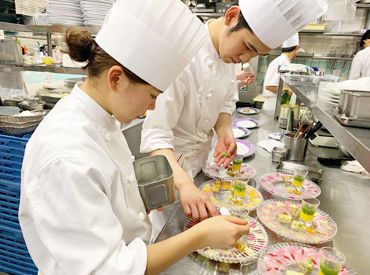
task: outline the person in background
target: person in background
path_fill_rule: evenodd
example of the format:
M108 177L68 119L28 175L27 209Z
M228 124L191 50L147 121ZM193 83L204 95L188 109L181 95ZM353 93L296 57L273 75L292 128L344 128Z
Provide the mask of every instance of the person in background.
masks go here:
M298 53L299 47L299 37L298 33L297 33L282 43L282 54L273 60L269 65L266 72L264 81L263 86L263 95L266 99L263 105L263 110L275 110L276 101L280 76L279 71L279 67L285 64L289 64L295 58ZM293 92L290 90L290 95Z
M325 1L317 0L305 0L301 1L289 0L276 1L272 0L255 1L241 0L230 7L222 18L210 20L204 25L209 35L207 42L177 79L158 100L156 110L148 114L143 124L141 144L141 152L153 155L161 154L166 156L170 163L174 173L174 182L179 194L182 206L186 215L195 219L202 219L218 214L207 194L196 187L193 180L207 160L214 131L217 136L217 141L214 154L214 162L226 168L236 153L236 145L231 126L231 116L235 109L235 104L238 99L238 93L235 79L236 71L235 64L248 62L253 57L266 54L311 21L323 14L325 10Z
M120 0L114 4L101 29L94 40L89 32L71 28L66 34L66 42L72 59L81 62L87 61L88 76L85 82L76 84L71 94L60 100L40 124L27 144L22 169L19 221L28 250L40 273L47 275L76 274L156 274L193 251L209 246L222 249L230 249L241 236L249 233L247 222L236 217L220 216L208 219L180 234L155 244L150 244L151 225L139 193L130 150L117 122L128 123L146 111L154 109L157 96L167 89L205 41L207 34L198 19L179 0L150 0L142 1Z
M355 55L355 56L352 62L352 64L349 77L350 80L354 80L363 77L370 77L370 30L367 30L363 36L361 38L360 47L364 49L360 51Z

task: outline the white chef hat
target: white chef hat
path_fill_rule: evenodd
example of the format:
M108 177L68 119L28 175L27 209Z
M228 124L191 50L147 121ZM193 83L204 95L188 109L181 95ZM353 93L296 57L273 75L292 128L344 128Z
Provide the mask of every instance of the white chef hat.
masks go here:
M101 48L125 67L150 84L158 89L163 91L167 89L189 62L206 40L208 35L205 27L180 0L147 0L143 1L123 0L118 0L113 6L108 14L102 27L96 37L96 42Z
M324 0L239 0L239 5L245 19L258 38L267 46L272 49L278 47L285 40L305 26L313 21L325 13L327 9L327 2Z
M299 45L299 37L298 33L295 33L295 34L283 42L282 47L283 48L288 48L293 47Z

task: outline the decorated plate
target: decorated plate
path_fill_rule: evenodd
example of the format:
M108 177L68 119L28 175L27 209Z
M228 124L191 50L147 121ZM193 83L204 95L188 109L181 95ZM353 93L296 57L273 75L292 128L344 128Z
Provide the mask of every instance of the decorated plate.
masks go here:
M282 274L278 271L286 270L285 271L292 269L292 271L297 271L293 268L300 265L304 268L310 267L312 271L304 273L305 275L312 274L317 274L319 269L320 261L320 256L319 251L317 248L302 244L296 243L279 243L268 247L260 256L258 260L258 271L260 274L273 275L278 275ZM339 275L356 275L359 274L348 266L344 266L339 273ZM298 270L303 273L304 269L299 268Z
M212 196L210 198L211 202L218 208L225 207L231 210L236 213L243 213L243 209L244 210L252 211L262 204L263 198L260 192L256 189L248 185L246 186L245 195L237 199L234 197L233 188L233 184L234 184L232 180L212 180L204 183L200 185L200 189L206 192L212 193Z
M256 149L255 150L255 146L251 143L247 141L239 139L235 139L235 140L237 144L237 155L240 155L244 157L245 158L254 154Z
M255 168L250 165L243 163L241 164L240 175L234 177L231 171L232 166L230 165L228 169L223 168L223 166L219 167L216 163L212 162L211 163L207 163L202 169L203 173L207 176L213 179L219 179L228 178L245 180L254 178L256 174L256 172Z
M282 237L295 241L311 244L325 243L331 240L337 233L337 226L333 219L325 212L319 209L315 212L312 223L314 228L306 227L303 223L299 222L299 215L301 207L300 202L276 200L267 200L257 210L257 214L261 222L272 231ZM279 214L288 214L292 216L292 222L279 221Z
M200 255L204 256L212 260L228 263L245 263L257 260L259 255L267 246L268 242L268 238L267 234L262 225L252 218L248 216L247 220L250 227L250 233L244 236L236 243L236 247L232 249L228 250L215 249L208 247L201 249L197 251ZM187 219L184 225L184 230L186 230L198 223L190 219Z
M237 112L241 113L242 114L250 115L259 113L259 110L255 108L251 107L239 107L241 108L237 108Z
M247 128L249 129L258 127L262 124L257 120L252 118L239 118L241 119L237 119L233 120L233 124L238 127L243 128Z
M320 195L321 191L320 187L318 185L307 179L305 179L302 185L302 189L301 193L297 193L295 189L292 184L293 176L291 175L280 173L273 173L267 174L262 176L259 181L263 189L269 193L277 197L295 200L301 200L307 198L314 198Z
M241 138L246 137L250 135L250 131L248 129L244 128L240 128L236 126L232 126L232 130L233 132L234 138Z

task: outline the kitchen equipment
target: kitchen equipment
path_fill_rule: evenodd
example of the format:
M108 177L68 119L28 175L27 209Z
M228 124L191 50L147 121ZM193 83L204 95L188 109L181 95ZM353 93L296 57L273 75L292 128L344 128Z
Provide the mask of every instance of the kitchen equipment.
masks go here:
M323 171L324 173L323 169L310 167L305 165L299 164L293 162L281 161L277 167L276 168L277 171L280 172L289 174L293 174L295 168L302 168L308 170L308 173L307 178L308 178L317 183L320 183L322 179Z
M338 108L338 114L345 114L347 118L356 119L370 119L370 111L368 107L370 104L370 91L343 90L341 90L340 98Z
M173 172L169 163L166 157L162 155L156 155L138 159L133 162L135 173L140 193L145 205L147 210L152 210L157 208L157 207L166 205L175 202L175 194L173 176Z
M293 129L298 127L299 122L300 106L296 105L285 104L281 105L281 106L279 118L279 127L285 129L287 128L287 124L289 116L291 113L292 110L293 112L293 122L292 120L293 125Z
M286 159L291 160L299 161L303 161L305 158L306 153L308 144L308 140L306 139L301 139L295 138L289 134L285 134L283 140L283 141L285 145L288 150L287 154Z
M370 128L370 109L367 107L370 106L370 91L346 90L342 90L340 96L339 104L334 113L335 117L339 120L340 123L349 126L354 126Z
M287 148L275 147L274 147L272 151L272 161L274 162L278 162L282 161L285 157L287 153Z

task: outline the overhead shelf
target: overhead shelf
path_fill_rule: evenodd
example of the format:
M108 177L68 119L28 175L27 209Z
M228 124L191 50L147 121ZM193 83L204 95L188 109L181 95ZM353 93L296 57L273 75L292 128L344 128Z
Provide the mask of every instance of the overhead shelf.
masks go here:
M64 26L60 25L50 26L28 25L17 24L2 22L0 22L0 29L7 31L20 32L24 32L45 33L64 33L69 28L73 26ZM90 32L90 33L95 34L100 30L100 27L78 26L78 27Z
M0 72L15 72L26 71L47 72L57 73L74 74L85 75L86 73L85 71L80 68L76 67L70 67L56 66L30 65L25 65L5 64L1 64L0 67Z
M328 130L337 140L339 144L343 145L348 152L369 172L370 172L370 129L344 126L335 118L333 108L328 104L317 99L317 87L307 86L296 86L285 83L285 85L289 86L297 96L299 100L305 104L313 113L314 117L323 123L323 124ZM284 77L282 77L283 81Z
M359 3L355 5L357 6L355 7L360 8L370 8L370 4L362 3L364 4L360 3Z

